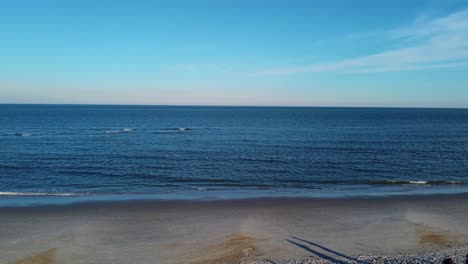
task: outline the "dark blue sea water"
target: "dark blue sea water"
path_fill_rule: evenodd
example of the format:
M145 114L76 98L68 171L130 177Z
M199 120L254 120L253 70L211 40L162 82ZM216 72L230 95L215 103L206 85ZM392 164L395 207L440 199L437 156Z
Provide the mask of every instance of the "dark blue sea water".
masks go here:
M329 197L355 195L380 195L468 191L468 109L340 108L225 107L52 105L0 105L0 200L29 199L29 201L54 200L53 196L67 196L71 199L120 199L148 197L165 199L186 198L224 198L262 196L310 196Z

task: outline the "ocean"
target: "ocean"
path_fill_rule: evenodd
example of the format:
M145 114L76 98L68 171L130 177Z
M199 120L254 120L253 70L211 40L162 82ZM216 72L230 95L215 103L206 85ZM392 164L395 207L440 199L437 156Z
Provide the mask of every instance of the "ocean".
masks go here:
M191 106L115 106L93 105L0 105L0 204L55 203L88 200L127 199L223 199L257 197L331 197L450 193L468 192L468 109L368 108L298 107L225 107Z

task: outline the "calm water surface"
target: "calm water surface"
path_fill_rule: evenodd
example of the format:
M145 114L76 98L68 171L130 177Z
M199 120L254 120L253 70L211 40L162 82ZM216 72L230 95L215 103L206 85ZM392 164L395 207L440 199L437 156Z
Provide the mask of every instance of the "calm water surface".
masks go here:
M0 200L10 202L16 199L52 201L51 195L99 199L110 198L125 199L129 197L184 198L223 198L261 196L312 196L329 197L355 195L380 195L468 191L468 109L339 108L222 107L134 106L23 105L0 105Z

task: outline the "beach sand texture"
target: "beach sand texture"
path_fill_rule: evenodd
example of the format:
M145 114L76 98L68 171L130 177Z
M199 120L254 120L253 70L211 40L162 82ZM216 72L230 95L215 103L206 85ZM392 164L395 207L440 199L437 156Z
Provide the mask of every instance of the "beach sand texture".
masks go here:
M26 257L20 260L11 263L18 264L55 264L56 262L56 253L57 249L53 249L47 250L43 252L36 254L32 256Z
M294 199L281 198L220 201L137 201L88 203L58 206L14 207L0 209L0 263L16 264L37 263L69 263L73 264L90 263L194 263L368 263L396 263L404 257L414 259L408 262L435 263L446 256L462 258L467 253L468 231L468 210L467 195L449 195L445 196L417 196L378 198Z

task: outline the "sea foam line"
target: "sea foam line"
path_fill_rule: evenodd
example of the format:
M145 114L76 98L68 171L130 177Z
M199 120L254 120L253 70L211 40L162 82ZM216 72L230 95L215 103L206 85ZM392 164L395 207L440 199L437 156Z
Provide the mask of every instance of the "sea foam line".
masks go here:
M71 193L50 193L32 192L0 192L0 196L76 196L81 195L83 194Z

